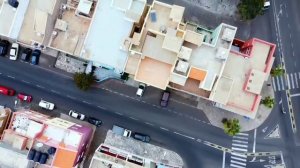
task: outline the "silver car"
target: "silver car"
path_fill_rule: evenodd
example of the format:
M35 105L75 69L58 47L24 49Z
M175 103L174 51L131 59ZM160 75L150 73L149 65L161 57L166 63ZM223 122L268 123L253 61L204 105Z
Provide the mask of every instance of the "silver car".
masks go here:
M75 110L70 110L69 112L69 116L70 116L77 119L82 120L86 119L85 118L85 115L84 114L80 114L80 113L73 111Z

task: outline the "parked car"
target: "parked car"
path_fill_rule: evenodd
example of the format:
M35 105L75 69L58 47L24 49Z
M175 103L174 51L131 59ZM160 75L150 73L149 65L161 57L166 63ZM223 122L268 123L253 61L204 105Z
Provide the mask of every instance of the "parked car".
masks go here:
M17 8L19 4L18 0L8 0L8 4L13 7L16 8Z
M144 83L140 83L138 89L136 93L137 96L142 97L144 93L146 86Z
M150 142L150 136L140 133L136 132L134 133L132 133L131 137L137 140L144 142Z
M41 51L36 49L32 52L31 63L31 64L36 65L38 64L40 55L41 55Z
M69 112L69 116L70 116L77 119L82 120L86 119L85 118L85 115L84 114L80 114L80 113L73 111L75 110L70 110Z
M164 91L162 95L160 105L163 107L167 107L169 100L170 96L170 92L168 91Z
M132 131L116 125L113 125L112 131L116 134L122 136L126 137L130 137L132 132Z
M30 55L32 54L32 50L30 48L26 48L26 50L25 48L21 55L21 60L24 61L29 61Z
M13 43L11 48L10 51L10 55L9 59L12 60L17 60L19 48L19 44L17 43Z
M98 119L93 117L89 117L88 120L88 122L98 127L101 126L102 122L102 121Z
M45 109L49 110L53 110L55 106L53 103L45 101L46 100L42 100L39 102L39 106Z
M264 5L263 10L267 10L270 6L271 4L269 0L266 0L264 3Z
M19 93L17 97L18 99L22 101L31 102L32 100L32 96L24 93Z
M0 43L0 55L3 56L7 55L8 49L10 43L6 40L1 40Z
M6 95L10 96L14 96L15 94L15 90L4 86L0 86L0 93Z

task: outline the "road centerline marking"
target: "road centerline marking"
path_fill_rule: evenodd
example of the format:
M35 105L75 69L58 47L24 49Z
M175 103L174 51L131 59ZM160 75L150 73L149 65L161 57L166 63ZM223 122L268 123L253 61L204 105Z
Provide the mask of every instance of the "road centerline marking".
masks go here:
M175 134L188 138L194 140L196 138L186 135L176 132L172 132Z

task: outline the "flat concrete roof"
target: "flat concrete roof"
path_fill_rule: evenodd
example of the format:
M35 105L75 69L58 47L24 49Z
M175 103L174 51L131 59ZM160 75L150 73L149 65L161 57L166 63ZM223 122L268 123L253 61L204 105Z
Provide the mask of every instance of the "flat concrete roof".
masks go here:
M1 0L0 3L0 35L1 35L15 39L16 39L19 33L22 23L23 23L24 15L27 9L29 2L29 0L25 0L19 1L19 5L18 8L14 8L8 4L8 1L5 1Z
M127 57L127 51L122 51L120 48L125 39L129 36L133 25L133 23L125 20L125 13L117 9L111 7L112 0L107 0L99 2L95 11L94 16L90 30L87 36L83 47L83 51L81 55L82 58L94 61L94 64L99 65L108 66L114 68L118 71L122 72L124 70Z
M18 37L18 41L25 44L30 45L34 42L37 42L46 46L47 45L45 41L44 42L45 36L51 36L52 30L54 26L51 21L54 19L54 15L59 11L55 11L55 6L56 8L57 3L60 3L60 0L48 0L46 4L45 5L45 1L41 0L30 0L27 10L24 16L24 20ZM36 16L35 17L36 11L37 10L39 10L44 12L48 15L46 23L43 28L46 29L42 32L37 32L34 26L40 24L39 20L35 20ZM42 20L40 21L44 22L46 21ZM41 34L44 32L46 34Z
M249 109L250 110L255 100L256 96L255 94L252 94L244 91L244 87L245 83L247 80L248 73L249 73L252 66L250 63L249 58L245 58L242 56L231 52L228 58L227 63L224 69L224 71L222 75L232 79L234 81L230 96L227 103L233 105L235 105L241 107L245 109Z
M91 20L92 19L82 17L75 15L75 9L69 8L71 9L64 10L63 14L61 19L56 19L56 24L55 22L56 28L53 30L57 32L57 35L52 37L50 41L50 47L54 48L69 54L76 56L80 56L80 55L83 45L85 39L90 26ZM59 28L59 24L63 24L67 25L65 30L60 30Z
M169 81L172 65L153 59L149 57L144 57L146 58L142 59L139 65L138 70L135 76L135 80L142 82L147 84L164 90L166 88Z
M107 145L112 146L132 155L136 155L142 157L147 161L153 161L156 163L164 163L171 166L178 167L182 167L183 165L183 161L181 157L176 153L167 149L147 143L137 141L133 139L114 134L110 129L107 133L106 138L103 145Z
M0 34L3 35L8 36L11 28L13 25L13 24L17 9L9 5L7 1L5 3L4 1L0 7Z

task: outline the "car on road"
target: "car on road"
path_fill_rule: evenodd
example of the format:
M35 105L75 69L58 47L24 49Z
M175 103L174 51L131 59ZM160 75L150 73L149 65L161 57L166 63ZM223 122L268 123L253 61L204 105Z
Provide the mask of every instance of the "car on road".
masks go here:
M6 40L1 40L0 43L0 54L1 56L5 56L7 54L9 45L10 43Z
M11 48L10 51L10 55L9 59L12 60L17 60L19 48L19 44L17 43L13 43Z
M137 140L144 142L150 142L151 139L149 138L151 137L142 133L134 132L136 133L132 133L131 137Z
M69 112L69 116L70 116L77 119L82 120L86 119L85 118L85 115L84 114L80 114L80 113L73 111L75 110L70 110Z
M137 96L142 97L144 93L146 86L144 83L140 83L138 87L138 89L136 93Z
M167 107L169 100L170 96L170 92L168 91L164 91L162 95L160 105L163 107Z
M36 49L32 52L31 63L31 64L36 65L39 63L39 58L41 54L41 51L37 49Z
M89 117L88 120L88 122L98 127L102 125L102 121L98 119L93 117Z
M32 96L24 93L19 93L17 96L18 99L22 101L25 101L30 103L32 100Z
M29 48L25 48L27 49L24 49L21 55L21 60L24 61L29 61L30 57L31 53L32 55L32 50Z
M0 93L6 95L10 96L14 96L15 94L15 90L7 87L5 86L0 86Z
M267 10L270 6L271 4L269 0L266 0L264 3L264 5L263 10Z
M42 99L39 103L39 106L45 109L50 110L54 110L55 105L53 103L43 100Z

